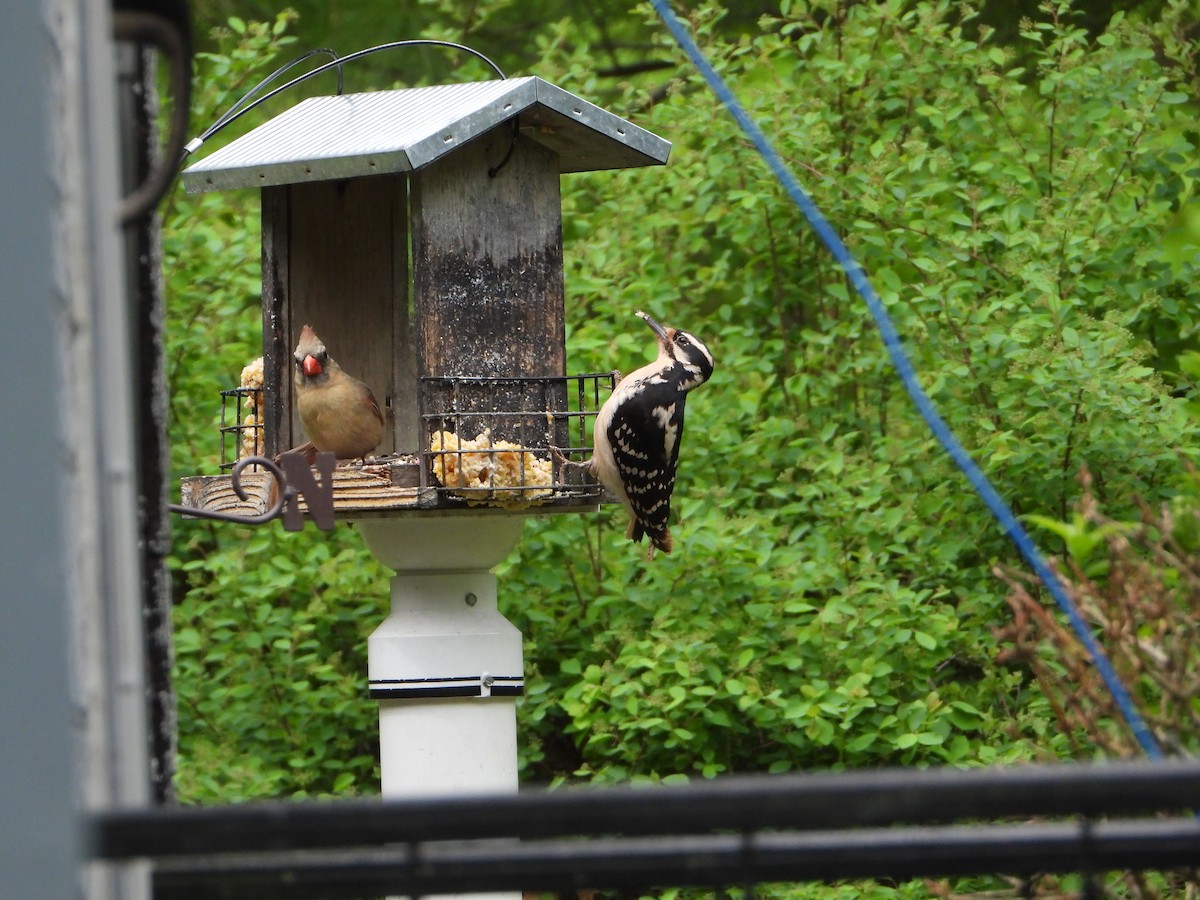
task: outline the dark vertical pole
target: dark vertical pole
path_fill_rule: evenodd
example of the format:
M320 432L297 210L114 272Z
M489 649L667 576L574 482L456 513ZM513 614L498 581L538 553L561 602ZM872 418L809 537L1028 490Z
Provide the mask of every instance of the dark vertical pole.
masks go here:
M176 747L176 713L171 678L173 656L170 576L165 562L170 550L170 530L165 508L168 501L169 448L168 443L168 398L163 351L164 295L161 271L161 221L157 214L141 217L125 229L126 284L134 314L134 361L139 520L141 536L141 587L146 640L147 693L152 797L157 804L172 800ZM125 46L120 75L121 127L127 193L146 179L157 161L156 100L154 50Z
M297 331L304 323L293 329L288 300L290 276L290 249L291 186L272 186L261 190L262 226L262 313L264 376L262 416L263 420L264 454L271 458L300 442L293 439L291 408L291 390L292 368L290 343L293 330Z

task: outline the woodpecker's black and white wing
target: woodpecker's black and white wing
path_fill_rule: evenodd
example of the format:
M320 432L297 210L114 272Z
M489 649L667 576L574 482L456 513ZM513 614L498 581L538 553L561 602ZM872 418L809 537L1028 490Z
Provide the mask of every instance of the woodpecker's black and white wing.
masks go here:
M617 472L627 497L632 515L628 536L636 542L646 534L656 548L670 553L672 542L669 532L670 502L675 483L680 444L683 434L685 394L669 381L651 376L634 388L638 394L638 402L620 404L614 411L606 430Z
M670 553L673 542L669 531L670 503L675 484L687 393L708 380L713 371L713 356L702 341L687 332L664 327L642 312L637 312L658 337L659 350L657 358L620 381L610 398L599 408L593 427L593 455L587 464L594 475L627 507L632 517L627 536L637 543L646 534L652 541L649 557L657 549Z

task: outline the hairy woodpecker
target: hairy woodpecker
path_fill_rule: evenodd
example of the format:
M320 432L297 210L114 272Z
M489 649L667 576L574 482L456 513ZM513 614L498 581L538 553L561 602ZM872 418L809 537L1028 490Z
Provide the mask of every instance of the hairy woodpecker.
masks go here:
M688 392L707 381L714 371L713 356L703 342L687 332L664 327L639 310L638 314L658 336L658 355L655 360L624 377L596 415L593 434L593 456L586 465L607 489L616 495L632 516L626 536L638 543L645 534L651 540L650 558L656 548L668 554L673 547L669 527L670 501L675 482L680 446L683 434L685 402Z

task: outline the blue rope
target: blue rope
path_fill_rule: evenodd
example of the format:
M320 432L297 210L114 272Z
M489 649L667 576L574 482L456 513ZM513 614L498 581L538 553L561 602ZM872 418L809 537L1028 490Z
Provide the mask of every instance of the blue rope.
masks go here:
M917 409L941 445L966 476L987 507L1058 604L1087 651L1121 713L1148 757L1160 760L1164 755L1129 693L1075 605L1029 535L984 474L954 436L922 388L890 316L856 260L780 158L760 128L753 121L664 0L650 0L662 21L758 150L808 222L845 271L856 291L864 299L880 332L893 365Z

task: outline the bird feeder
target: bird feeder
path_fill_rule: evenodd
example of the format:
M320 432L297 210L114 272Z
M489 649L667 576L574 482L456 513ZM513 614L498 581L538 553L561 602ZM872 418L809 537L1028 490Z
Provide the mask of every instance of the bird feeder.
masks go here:
M342 368L371 387L386 415L384 441L367 464L338 467L332 476L335 514L356 520L371 551L394 570L391 615L369 639L370 695L379 701L383 794L393 796L516 788L515 698L523 689L520 633L497 612L494 567L515 544L523 521L513 510L581 511L598 507L600 487L551 460L550 448L588 451L592 418L612 383L612 375L567 375L560 176L565 173L664 164L671 146L666 141L535 76L308 99L192 166L182 176L189 191L259 188L262 202L263 330L262 451L271 456L304 441L292 398L292 351L302 326L311 324ZM184 503L194 508L239 510L228 474L184 479Z
M259 187L262 199L263 323L262 450L270 457L304 441L292 400L292 351L301 326L311 324L343 368L373 388L388 423L375 466L335 472L334 503L338 517L363 518L412 510L595 509L600 488L553 464L547 447L583 449L591 436L585 421L607 393L611 375L566 375L560 174L663 164L670 143L535 76L308 99L187 169L182 178L189 192ZM224 477L199 477L184 480L184 505L236 510L241 503Z

